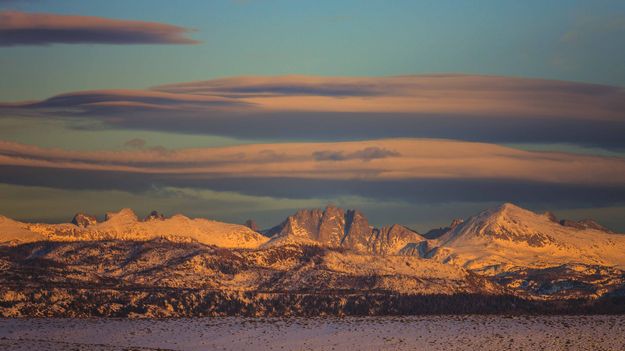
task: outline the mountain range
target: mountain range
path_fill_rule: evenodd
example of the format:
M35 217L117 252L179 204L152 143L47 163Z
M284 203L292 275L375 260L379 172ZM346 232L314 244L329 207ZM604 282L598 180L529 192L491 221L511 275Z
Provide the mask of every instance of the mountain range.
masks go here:
M538 214L507 203L463 220L454 220L448 227L431 230L423 235L400 224L375 228L361 212L329 206L324 209L300 210L275 227L260 231L251 220L241 225L175 215L168 218L155 211L142 220L130 209L107 213L104 221L83 213L76 214L71 223L53 224L20 222L0 216L0 316L139 316L148 317L214 315L367 314L544 311L625 311L625 235L615 233L593 221L557 220L552 213Z

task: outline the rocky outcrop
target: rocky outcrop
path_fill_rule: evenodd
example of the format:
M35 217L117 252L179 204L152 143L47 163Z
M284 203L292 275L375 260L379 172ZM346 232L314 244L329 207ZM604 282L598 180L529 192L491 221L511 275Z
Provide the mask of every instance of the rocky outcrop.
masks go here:
M562 226L574 228L582 230L587 229L599 230L600 231L612 233L612 231L604 226L591 219L584 219L579 221L569 220L564 219L559 222Z
M161 213L155 210L152 210L149 215L144 218L144 221L161 220L165 220L165 216Z
M376 228L370 225L367 218L358 210L345 210L333 206L329 206L324 209L309 209L297 211L294 215L290 216L281 224L267 231L266 234L274 241L284 241L288 239L292 241L299 241L314 242L331 247L341 247L361 253L388 254L394 254L409 242L417 242L424 239L418 233L400 225L393 225L388 227Z
M385 226L379 229L374 229L371 237L367 243L367 250L369 253L381 255L398 254L406 245L423 242L424 238L416 232L404 226L395 224L390 226Z
M426 239L435 239L443 235L456 227L464 222L464 220L462 219L454 219L449 226L432 229L423 235Z
M250 229L256 232L260 232L260 230L257 224L254 220L250 219L249 219L245 221L244 225Z
M76 213L72 219L71 223L77 226L82 228L86 228L92 225L94 225L98 223L97 219L95 216L86 214L84 213Z

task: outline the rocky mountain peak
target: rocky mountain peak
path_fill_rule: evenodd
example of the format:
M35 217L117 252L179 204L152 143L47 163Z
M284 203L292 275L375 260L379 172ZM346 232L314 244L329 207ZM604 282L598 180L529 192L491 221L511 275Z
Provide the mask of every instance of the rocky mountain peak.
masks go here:
M98 223L97 218L94 216L80 212L75 214L71 221L71 223L79 227L84 228L94 225Z
M144 221L159 220L164 220L165 218L165 216L161 213L155 210L152 210L149 215L144 218Z
M360 212L356 210L348 210L345 215L345 234L341 241L342 246L356 249L359 251L363 251L367 246L368 241L373 229L369 224L368 219Z
M298 210L294 215L290 216L281 224L268 230L265 234L275 240L282 240L287 237L304 239L309 240L333 247L343 247L359 252L385 254L389 252L396 252L409 240L419 241L424 239L419 234L399 225L395 225L379 229L372 227L363 213L357 210L346 210L333 206L328 206L324 209L314 209Z
M452 229L453 229L464 222L464 219L460 218L456 218L455 220L454 218L450 224L449 228Z

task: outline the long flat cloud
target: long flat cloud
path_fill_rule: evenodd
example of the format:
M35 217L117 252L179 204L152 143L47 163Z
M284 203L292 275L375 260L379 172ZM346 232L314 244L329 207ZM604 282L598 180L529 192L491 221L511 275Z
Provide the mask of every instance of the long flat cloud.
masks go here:
M564 153L529 152L490 144L436 140L390 139L353 142L257 144L228 147L171 150L146 148L122 151L72 151L44 148L9 142L0 142L0 183L63 189L119 190L134 193L141 193L168 187L234 192L246 195L293 199L332 198L339 196L358 196L374 200L425 203L511 201L543 206L548 203L574 207L622 205L625 197L625 162L624 158L576 155Z
M17 104L0 104L0 115L26 115L44 118L64 118L99 121L109 127L125 129L158 130L262 139L273 138L279 139L332 140L385 138L392 137L444 138L490 142L564 142L612 148L625 148L625 88L600 85L534 79L485 76L445 75L372 77L320 77L298 76L266 77L239 77L160 86L148 90L130 91L87 91L64 94L40 101Z
M111 19L99 17L50 14L42 13L28 13L13 11L0 11L0 46L33 45L45 45L57 43L72 44L88 43L95 44L196 44L200 42L186 37L192 31L186 28L162 23Z
M155 174L173 178L213 179L218 178L290 178L332 180L361 180L365 181L423 179L473 179L514 180L562 184L625 186L625 159L618 157L603 157L550 152L531 152L490 144L435 140L390 139L353 142L257 144L225 147L167 150L161 148L126 151L69 151L58 149L49 149L10 142L0 142L0 166L12 166L142 174Z

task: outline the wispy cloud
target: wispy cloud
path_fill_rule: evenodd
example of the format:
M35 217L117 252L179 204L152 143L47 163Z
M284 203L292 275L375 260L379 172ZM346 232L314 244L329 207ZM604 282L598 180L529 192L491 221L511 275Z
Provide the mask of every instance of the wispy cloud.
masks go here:
M161 23L111 19L99 17L50 14L44 13L29 13L13 11L0 11L0 46L33 45L45 45L58 43L71 44L89 43L94 44L195 44L200 43L186 36L193 30L187 28Z

